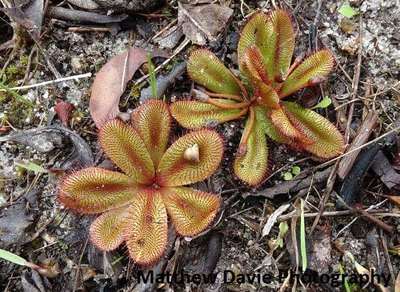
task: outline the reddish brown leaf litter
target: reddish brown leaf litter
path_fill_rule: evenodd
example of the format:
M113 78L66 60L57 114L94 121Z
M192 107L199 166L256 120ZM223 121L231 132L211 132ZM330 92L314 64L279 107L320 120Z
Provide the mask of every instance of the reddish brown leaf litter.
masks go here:
M68 102L63 101L59 99L58 99L54 108L55 111L58 117L64 126L67 127L70 119L71 114L75 107L74 106L74 105Z
M119 112L119 103L121 95L123 94L129 81L135 73L147 60L148 52L141 48L132 47L127 51L115 56L102 67L95 79L92 86L89 107L91 115L97 127L101 127L105 121L115 118ZM168 55L164 52L156 50L150 53L152 57L165 57Z

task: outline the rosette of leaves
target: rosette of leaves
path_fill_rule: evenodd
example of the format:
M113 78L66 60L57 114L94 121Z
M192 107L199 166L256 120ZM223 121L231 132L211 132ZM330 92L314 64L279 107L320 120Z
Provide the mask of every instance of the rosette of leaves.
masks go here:
M197 100L181 100L171 104L171 114L183 126L190 129L200 128L215 123L221 123L245 117L245 125L234 163L234 172L242 180L251 185L256 185L264 181L268 170L268 149L265 135L278 142L285 143L298 150L305 150L317 157L324 159L332 158L342 153L344 148L343 136L332 123L320 115L293 102L283 100L302 88L315 85L323 81L334 66L334 57L328 49L322 49L304 58L297 58L292 62L295 40L293 27L290 16L283 10L276 10L268 14L257 12L251 17L242 30L237 49L240 79L219 60L213 53L206 49L198 49L192 52L189 58L187 68L190 78L208 90L194 90Z
M220 208L220 197L215 194L204 192L185 186L208 178L219 166L223 153L223 141L217 132L207 129L193 131L176 140L171 146L167 147L171 128L171 118L168 107L165 103L159 100L151 100L134 110L132 117L132 126L117 120L108 121L100 128L99 141L105 153L123 173L95 167L90 167L76 172L66 177L59 185L59 199L67 207L84 214L101 214L90 226L90 239L100 249L106 251L113 250L125 242L131 258L138 264L146 266L154 264L162 255L167 245L168 215L177 233L183 236L193 236L205 230L213 220Z

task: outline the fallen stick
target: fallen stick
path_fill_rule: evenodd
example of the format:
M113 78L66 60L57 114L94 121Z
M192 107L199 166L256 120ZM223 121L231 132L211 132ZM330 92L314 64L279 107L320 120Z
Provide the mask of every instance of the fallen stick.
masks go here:
M54 18L59 19L82 23L97 23L101 24L112 23L118 23L126 19L128 16L124 14L120 15L106 15L90 12L75 10L70 9L61 7L51 7L49 10L49 15Z
M365 147L357 158L353 166L348 174L343 181L339 191L340 195L346 203L351 206L356 202L360 201L360 197L359 195L361 191L365 175L366 175L376 156L380 148L379 143L376 143L366 148ZM344 206L339 204L338 207L341 208Z
M354 212L350 210L339 210L335 211L324 211L321 215L321 217L330 217L354 215ZM365 211L371 214L375 214L377 216L387 216L400 217L400 214L392 213L394 214L390 213L389 214L390 210L373 210L365 209ZM287 221L288 220L295 216L298 216L297 212L293 210L293 212L283 215L282 215L277 218L277 222ZM320 212L314 212L310 213L305 213L304 216L306 218L310 218L317 217L319 213Z
M8 90L20 90L35 88L52 84L66 81L73 80L78 80L78 79L91 77L93 75L90 73L86 73L84 74L76 75L62 78L58 79L35 84L22 86L9 88ZM7 90L5 89L0 89L0 92L6 92Z
M356 136L353 140L349 148L348 147L348 152L352 151L351 154L344 157L340 161L337 173L340 178L343 179L347 176L351 169L355 161L361 150L360 147L366 143L373 130L376 125L378 118L378 116L374 111L370 111L362 123L358 131ZM354 149L358 149L354 151Z
M343 198L336 193L335 194L335 195L339 202L347 209L351 211L355 214L361 215L364 219L372 223L373 223L383 230L389 233L393 233L394 229L394 227L390 225L386 224L386 223L370 214L365 210L360 208L355 208L350 206L345 202Z
M390 225L386 224L386 223L370 214L366 211L363 209L357 208L353 208L354 211L359 214L365 219L370 222L375 224L380 228L389 233L391 233L394 231L394 227Z
M277 195L282 194L294 193L309 187L312 181L316 184L324 182L329 176L332 170L332 166L321 171L317 172L312 175L308 175L307 177L303 176L298 177L290 181L286 181L276 185L273 187L267 188L259 192L255 193L249 193L243 194L244 197L251 196L262 196L271 199Z

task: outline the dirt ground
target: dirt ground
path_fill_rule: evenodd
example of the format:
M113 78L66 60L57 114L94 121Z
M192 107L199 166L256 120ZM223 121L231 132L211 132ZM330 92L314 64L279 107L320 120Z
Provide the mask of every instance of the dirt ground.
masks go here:
M169 291L277 291L285 286L312 291L374 291L380 287L372 285L363 287L358 283L336 286L331 283L299 281L288 284L278 277L268 283L237 280L240 274L270 274L277 277L281 271L301 269L296 261L295 247L299 234L299 197L304 198L305 220L309 271L320 274L358 274L354 264L345 254L349 252L360 265L388 278L389 291L394 288L396 278L400 271L399 205L385 197L399 195L398 186L388 187L383 176L370 169L359 179L361 185L355 199L355 206L362 209L371 208L372 220L378 217L378 223L340 205L337 198L343 193L343 183L338 177L333 184L329 169L320 181L313 177L334 163L318 168L323 162L310 159L307 153L299 153L269 141L272 165L269 180L256 188L250 188L235 178L231 165L242 130L240 122L226 123L216 127L228 142L222 166L209 180L198 185L203 189L221 193L224 203L218 219L206 234L193 239L175 237L171 231L169 250L154 271L174 271L178 273L218 273L215 284L179 282L149 284L137 283L142 270L130 260L124 247L107 253L97 250L88 239L88 227L94 217L77 215L63 208L56 198L59 172L28 171L17 164L31 161L45 169L63 169L74 159L76 143L68 134L50 141L39 141L40 149L1 139L16 131L61 125L54 109L58 99L75 105L67 127L86 142L96 164L105 163L97 141L97 130L88 110L90 90L95 74L112 57L135 45L150 50L159 45L152 36L177 19L177 1L170 1L157 12L136 14L122 25L119 32L72 32L67 29L73 25L46 15L43 25L43 35L40 39L41 53L33 42L27 42L16 50L9 49L0 51L0 67L5 73L0 82L9 88L56 79L42 55L46 55L62 77L92 73L92 77L51 84L11 93L0 91L0 248L13 252L34 263L51 266L57 273L56 278L45 277L29 269L0 260L0 291L151 291L157 289ZM323 96L329 96L334 105L316 111L332 120L344 134L350 107L354 106L350 128L350 142L354 138L364 118L372 111L378 113L378 121L369 141L393 131L392 142L378 146L395 171L399 171L400 161L398 135L393 130L400 124L400 4L398 0L378 1L372 0L348 1L360 13L348 19L338 12L344 1L220 1L233 9L233 17L217 40L205 44L231 68L237 68L236 45L245 17L257 9L270 10L274 3L291 11L297 30L295 56L308 51L316 46L330 48L335 55L337 66L316 95L302 92L292 98L310 108ZM137 71L120 101L120 109L126 111L138 105L142 87L134 84L144 73ZM264 227L273 212L286 203L291 205L276 219L289 225L281 247L275 247L279 232L279 223L274 224L268 235L262 236ZM165 91L166 100L188 96L192 83L184 73ZM159 73L166 74L184 60L195 46L190 44L178 53ZM302 188L286 187L287 182L283 177L295 164L302 171L293 181L306 182ZM13 37L8 17L3 12L0 19L0 45ZM330 192L324 205L325 212L314 229L313 223L329 188ZM277 188L285 189L274 196L267 196ZM177 126L176 137L186 131ZM353 81L358 69L360 74L357 84ZM236 280L224 281L224 276L233 276ZM181 36L173 48L185 41ZM392 228L390 232L384 231L387 226ZM157 66L163 59L156 59Z

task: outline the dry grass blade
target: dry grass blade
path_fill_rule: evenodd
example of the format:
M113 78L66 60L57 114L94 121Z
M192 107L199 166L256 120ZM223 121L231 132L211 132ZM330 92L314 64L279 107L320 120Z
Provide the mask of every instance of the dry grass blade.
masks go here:
M300 201L300 248L302 263L302 268L303 272L305 272L307 268L307 257L306 238L305 224L304 213L304 202L302 198Z

